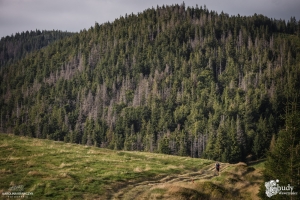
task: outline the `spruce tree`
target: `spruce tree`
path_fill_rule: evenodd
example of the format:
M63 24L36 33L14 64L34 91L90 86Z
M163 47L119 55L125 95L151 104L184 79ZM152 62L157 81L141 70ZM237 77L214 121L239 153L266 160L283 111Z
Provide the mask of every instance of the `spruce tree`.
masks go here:
M300 191L300 127L300 114L299 109L297 103L293 102L287 108L285 119L285 128L280 131L277 139L274 146L274 140L271 144L271 147L268 153L267 160L265 164L264 179L265 182L272 180L279 180L279 185L283 186L287 186L289 184L294 187L293 190L295 192ZM274 195L272 198L277 199L296 199L297 196ZM261 198L266 199L268 198L265 193L266 189L264 185L262 185L259 194Z

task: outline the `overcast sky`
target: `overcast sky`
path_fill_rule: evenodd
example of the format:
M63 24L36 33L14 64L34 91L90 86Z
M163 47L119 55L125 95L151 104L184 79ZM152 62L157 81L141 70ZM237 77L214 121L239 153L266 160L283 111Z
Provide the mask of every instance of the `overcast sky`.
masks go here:
M0 38L9 35L28 30L58 30L74 32L78 32L83 29L88 29L97 22L100 24L108 21L112 22L117 18L126 14L141 12L148 8L165 5L182 4L183 0L0 0ZM265 15L271 18L289 20L291 16L295 16L297 20L300 20L300 0L213 0L185 0L186 6L195 7L197 3L199 7L205 5L209 10L213 10L219 13L222 11L231 15L235 15L239 14L245 16L249 16L255 13Z

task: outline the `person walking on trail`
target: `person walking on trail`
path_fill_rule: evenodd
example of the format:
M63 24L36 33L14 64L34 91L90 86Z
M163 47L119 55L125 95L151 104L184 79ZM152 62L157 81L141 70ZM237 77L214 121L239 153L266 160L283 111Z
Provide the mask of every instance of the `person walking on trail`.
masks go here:
M221 165L217 162L215 166L217 173L218 176L219 174L220 166Z

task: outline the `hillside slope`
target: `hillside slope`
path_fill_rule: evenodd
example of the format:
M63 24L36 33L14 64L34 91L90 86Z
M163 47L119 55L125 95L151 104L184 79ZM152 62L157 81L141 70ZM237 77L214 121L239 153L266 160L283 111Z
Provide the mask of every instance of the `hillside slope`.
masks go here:
M262 169L260 166L252 167L248 167L243 163L234 164L222 163L220 173L218 176L214 167L214 163L201 168L199 171L195 171L182 174L172 174L157 180L151 181L145 180L137 183L129 184L125 187L120 189L113 195L113 199L189 199L248 199L250 200L259 199L258 194L260 184L262 183Z
M250 153L256 159L264 157L273 135L277 135L284 124L285 103L293 98L300 87L300 23L292 19L287 23L281 20L270 19L262 15L244 16L230 16L224 12L219 14L204 7L185 7L184 3L180 5L166 6L148 9L140 13L123 16L111 23L100 24L96 23L94 27L53 43L42 49L34 52L22 59L0 69L0 131L19 135L121 150L156 152L175 155L205 158L233 163L244 161Z
M28 31L20 33L16 33L15 35L10 36L2 37L0 41L0 68L3 66L8 65L23 58L27 55L34 51L37 51L56 41L70 36L74 34L74 33L58 31L41 31L37 30L35 31Z
M39 139L28 138L4 134L0 134L0 164L0 190L1 198L8 198L2 193L13 192L17 188L22 188L22 192L31 192L30 199L133 199L172 199L176 198L189 199L225 199L232 198L255 199L261 177L260 172L261 168L248 167L244 164L232 164L222 163L220 176L215 175L213 161L207 160L150 153L140 152L114 151L105 149Z

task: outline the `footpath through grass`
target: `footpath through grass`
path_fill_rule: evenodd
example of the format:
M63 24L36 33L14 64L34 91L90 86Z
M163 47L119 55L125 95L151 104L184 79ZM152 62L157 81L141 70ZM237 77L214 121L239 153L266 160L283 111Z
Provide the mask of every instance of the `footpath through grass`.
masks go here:
M141 152L135 152L115 151L111 150L53 141L16 136L5 134L0 134L0 199L4 199L9 198L8 192L26 192L25 196L30 197L30 199L104 199L111 195L116 190L131 182L137 182L149 179L149 180L173 174L180 174L197 171L206 166L213 163L213 161L183 157L171 156L166 155Z

